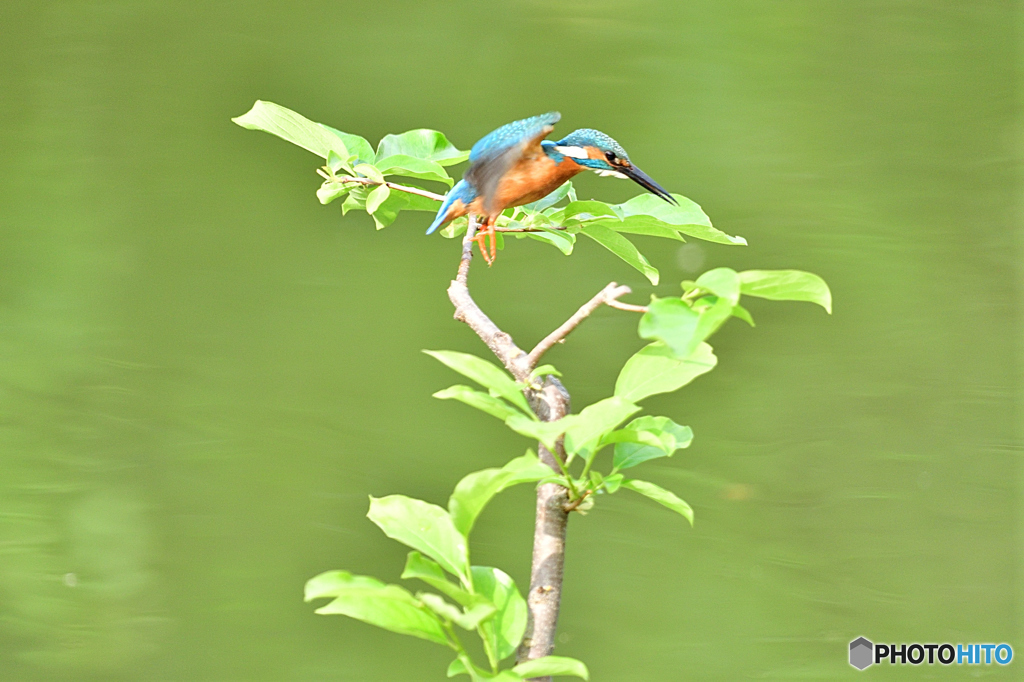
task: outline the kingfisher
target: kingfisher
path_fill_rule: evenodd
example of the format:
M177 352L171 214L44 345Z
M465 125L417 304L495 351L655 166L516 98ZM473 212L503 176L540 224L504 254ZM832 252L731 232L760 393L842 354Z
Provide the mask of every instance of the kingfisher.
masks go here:
M482 218L482 231L474 238L489 266L496 257L495 222L504 209L530 203L545 197L575 175L589 169L601 175L632 180L667 202L678 205L677 201L655 181L633 164L620 144L604 133L591 129L578 129L556 142L544 139L552 132L561 115L555 111L506 124L474 143L469 156L470 166L462 178L447 194L433 222L425 233L430 234L449 221L471 213ZM488 238L490 242L489 250L484 247Z

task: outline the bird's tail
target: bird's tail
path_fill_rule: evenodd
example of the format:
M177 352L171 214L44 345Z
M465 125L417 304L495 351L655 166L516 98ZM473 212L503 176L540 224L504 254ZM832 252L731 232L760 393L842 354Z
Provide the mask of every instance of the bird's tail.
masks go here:
M425 233L429 235L436 231L439 227L449 220L465 213L452 214L452 209L456 206L456 202L461 202L466 209L475 197L475 192L470 185L463 180L459 180L453 187L446 196L433 222Z

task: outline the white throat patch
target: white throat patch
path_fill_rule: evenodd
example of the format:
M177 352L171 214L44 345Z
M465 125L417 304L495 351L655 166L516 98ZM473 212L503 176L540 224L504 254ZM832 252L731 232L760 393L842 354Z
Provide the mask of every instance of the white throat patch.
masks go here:
M622 179L628 179L628 177L620 172L613 170L597 170L595 171L599 176L606 177L614 177Z
M563 155L578 159L585 159L589 158L587 151L581 147L569 146L556 146L555 150Z

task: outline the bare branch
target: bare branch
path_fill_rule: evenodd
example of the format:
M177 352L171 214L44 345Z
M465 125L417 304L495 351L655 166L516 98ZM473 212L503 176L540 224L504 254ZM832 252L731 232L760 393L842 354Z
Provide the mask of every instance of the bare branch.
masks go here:
M524 637L517 651L516 662L522 662L553 654L563 584L566 536L568 519L566 488L553 483L538 485L530 585L527 596L528 610L528 624ZM548 376L543 388L535 394L537 414L545 421L555 421L569 412L569 396L554 377ZM538 452L540 459L554 469L559 468L554 458L565 453L553 453L539 443ZM550 682L550 677L532 679Z
M440 195L429 191L414 187L402 185L388 181L384 183L391 189L421 196L430 199L441 202L444 200L444 195Z
M625 311L645 313L648 312L648 307L624 303L617 300L609 300L604 303L610 307Z
M495 232L516 233L533 233L551 231L551 230L558 231L565 230L565 226L554 226L546 229L527 227L519 227L515 228L507 227L495 227Z
M572 331L587 317L603 304L608 304L623 295L631 293L631 289L627 286L619 286L613 281L586 303L567 321L537 344L528 356L528 365L531 370L536 366L541 356L557 343L561 342Z
M587 489L578 498L567 504L562 508L566 513L570 513L580 507L587 498L594 491Z
M388 181L381 183L370 178L363 177L341 176L331 177L318 168L318 173L323 177L330 181L335 181L347 184L360 184L370 186L378 186L382 184L386 185L392 190L404 192L420 196L437 201L444 201L444 195L439 195L435 193L415 187L407 186Z
M468 273L473 254L472 248L477 228L476 216L469 216L469 223L462 244L462 251L461 258L457 274L456 281L464 286L468 286ZM468 302L475 306L475 304L470 297ZM458 305L455 318L458 319Z
M492 351L513 376L519 381L524 383L528 381L531 368L527 366L527 354L515 344L510 335L499 329L479 307L470 295L467 285L469 266L473 256L473 239L477 227L475 219L471 218L469 227L463 241L462 255L457 276L451 283L448 289L449 297L455 308L454 318L467 324Z

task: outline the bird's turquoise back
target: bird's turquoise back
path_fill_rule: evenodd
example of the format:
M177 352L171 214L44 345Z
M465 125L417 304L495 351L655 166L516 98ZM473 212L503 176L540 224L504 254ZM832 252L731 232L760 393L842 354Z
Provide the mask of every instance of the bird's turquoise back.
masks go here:
M553 125L560 120L560 113L555 112L548 113L509 123L493 131L475 143L471 150L469 158L470 162L476 162L489 157L500 154L515 146L540 135L545 127Z

